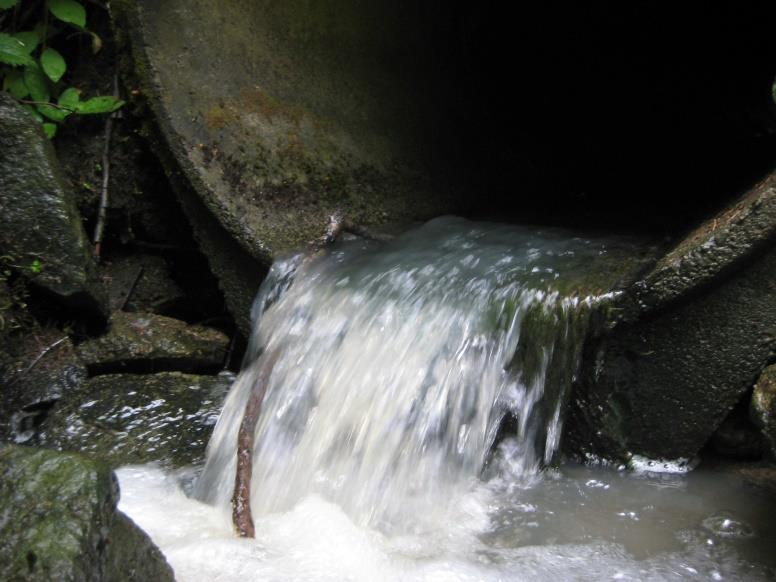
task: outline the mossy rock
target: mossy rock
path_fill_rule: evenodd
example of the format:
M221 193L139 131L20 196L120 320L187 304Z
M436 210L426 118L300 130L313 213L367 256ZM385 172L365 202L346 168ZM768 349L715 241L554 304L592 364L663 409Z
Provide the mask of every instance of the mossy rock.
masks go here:
M776 365L771 365L762 372L755 386L752 396L750 407L750 418L761 431L769 449L770 456L776 460Z
M225 334L212 328L189 324L169 317L148 313L132 313L117 311L112 314L109 329L105 335L81 344L78 350L81 358L92 373L118 372L123 370L135 371L139 368L151 371L170 369L181 371L217 370L223 367L229 340Z
M150 580L164 582L174 580L173 572L158 549L142 531L116 509L119 493L116 477L107 466L76 455L16 446L6 446L0 449L0 513L4 517L0 522L0 578L11 581L66 581L70 582Z

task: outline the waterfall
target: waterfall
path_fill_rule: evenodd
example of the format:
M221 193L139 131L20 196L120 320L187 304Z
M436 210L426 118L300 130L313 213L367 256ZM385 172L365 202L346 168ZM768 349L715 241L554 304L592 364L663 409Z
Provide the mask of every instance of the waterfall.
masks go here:
M593 309L608 298L617 273L617 241L575 237L561 231L472 222L443 216L387 242L343 240L312 260L298 254L275 262L258 295L253 309L254 327L242 371L225 404L209 446L206 464L194 490L197 498L228 506L234 485L237 432L249 394L260 376L265 354L273 353L274 362L255 435L251 500L254 516L286 511L311 494L337 504L357 523L387 532L424 531L448 519L461 495L494 470L494 459L516 479L528 478L552 460L560 442L563 406L577 370L581 348Z

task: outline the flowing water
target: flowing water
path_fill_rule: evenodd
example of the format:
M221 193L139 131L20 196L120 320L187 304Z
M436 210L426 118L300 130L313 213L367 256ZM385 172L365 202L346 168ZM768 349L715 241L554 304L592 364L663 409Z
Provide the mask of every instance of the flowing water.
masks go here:
M675 577L767 579L769 563L755 550L773 539L773 528L761 527L748 495L731 510L714 505L723 484L695 487L698 476L629 476L622 472L569 466L542 471L554 458L560 441L563 405L577 370L582 343L594 314L614 296L619 281L633 272L635 246L625 239L576 237L560 231L510 227L442 217L386 243L345 240L314 259L300 255L276 262L254 305L254 332L241 374L231 390L211 440L205 466L195 480L147 466L121 469L122 508L148 531L170 559L180 580L379 580L668 579ZM251 498L257 534L256 540L235 539L230 522L237 432L248 396L261 380L268 386L255 436ZM738 492L738 483L723 485Z

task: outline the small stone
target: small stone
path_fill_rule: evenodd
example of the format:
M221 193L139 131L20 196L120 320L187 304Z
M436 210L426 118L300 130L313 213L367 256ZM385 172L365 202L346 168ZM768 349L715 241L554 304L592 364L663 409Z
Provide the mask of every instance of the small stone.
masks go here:
M754 424L760 429L768 447L771 456L776 458L776 365L772 365L765 368L754 387L750 407L750 417Z

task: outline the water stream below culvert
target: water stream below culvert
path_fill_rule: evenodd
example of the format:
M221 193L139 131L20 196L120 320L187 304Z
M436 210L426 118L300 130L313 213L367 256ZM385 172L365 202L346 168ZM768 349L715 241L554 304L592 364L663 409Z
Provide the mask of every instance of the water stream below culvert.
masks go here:
M581 347L594 313L615 296L617 285L637 268L638 243L626 239L583 237L556 230L495 225L442 217L386 243L344 240L314 259L297 256L276 262L254 305L254 333L242 370L223 408L202 469L172 474L153 466L121 468L122 508L145 529L168 556L179 580L425 580L674 579L768 579L775 561L768 552L776 538L766 502L731 478L648 472L628 472L571 466L546 470L555 458L561 436L563 406L579 364ZM267 391L255 433L251 495L257 539L238 539L232 531L230 500L234 486L237 432L250 391L266 379ZM261 372L272 353L272 373Z

